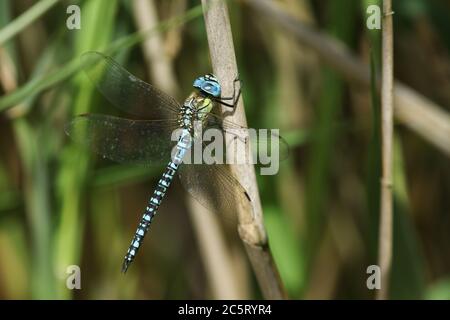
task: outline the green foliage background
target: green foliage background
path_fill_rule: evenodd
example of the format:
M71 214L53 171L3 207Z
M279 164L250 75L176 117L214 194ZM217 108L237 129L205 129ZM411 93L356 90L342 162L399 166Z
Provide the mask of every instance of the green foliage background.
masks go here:
M64 124L77 114L89 112L110 113L114 112L80 71L79 56L88 49L107 52L139 77L152 82L142 51L143 40L158 33L165 42L160 54L170 56L175 71L180 101L190 93L192 80L197 76L211 71L206 34L199 1L176 0L156 2L161 23L149 32L138 33L130 0L95 0L75 1L81 8L82 30L68 30L66 8L75 2L48 0L1 0L0 5L0 39L10 38L0 44L0 299L98 299L139 298L144 299L213 298L185 202L186 192L176 184L170 191L135 263L127 275L120 274L120 265L143 208L161 173L161 169L118 165L96 157L72 143L64 134ZM380 162L379 99L375 89L365 92L346 83L338 73L322 64L312 52L253 11L244 2L228 1L240 74L245 84L243 94L249 124L254 127L280 128L292 150L290 158L281 163L279 175L258 177L266 224L272 250L284 284L291 298L346 298L359 299L374 298L374 292L366 288L366 268L377 261ZM410 131L398 125L395 133L394 230L394 253L391 298L449 299L450 290L450 169L448 157ZM396 0L395 4L395 76L450 111L450 5L445 0ZM341 41L370 66L374 80L380 66L380 31L366 29L367 5L381 3L376 0L279 0L280 4L300 19ZM230 245L240 251L236 265L245 266L237 272L244 281L243 295L249 298L262 297L234 228L228 228ZM82 272L82 290L66 289L66 267L80 264ZM24 13L33 23L27 27L16 18Z

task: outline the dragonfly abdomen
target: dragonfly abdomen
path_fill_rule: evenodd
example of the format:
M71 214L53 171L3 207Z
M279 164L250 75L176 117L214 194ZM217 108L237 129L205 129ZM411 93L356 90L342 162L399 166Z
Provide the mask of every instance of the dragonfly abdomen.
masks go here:
M188 130L183 130L183 131L177 143L175 152L173 158L168 164L158 183L141 219L124 259L122 267L122 272L126 272L129 266L134 259L139 249L153 219L156 214L159 207L181 163L186 152L191 147L191 138Z

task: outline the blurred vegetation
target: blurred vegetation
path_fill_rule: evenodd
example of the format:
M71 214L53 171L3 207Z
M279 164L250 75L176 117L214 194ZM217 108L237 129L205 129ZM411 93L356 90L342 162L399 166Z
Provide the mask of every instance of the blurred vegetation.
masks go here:
M161 173L159 169L115 164L95 156L74 144L64 135L64 124L77 114L89 112L115 113L80 71L79 56L87 50L103 51L112 56L138 77L154 83L142 50L143 39L158 35L164 40L160 53L169 57L179 86L177 98L181 101L190 93L192 80L198 75L211 72L206 34L199 1L178 0L154 1L160 21L154 29L140 33L132 8L134 0L59 1L1 0L0 5L0 225L0 299L27 299L213 298L196 238L190 224L184 190L175 184L166 197L136 262L125 276L120 273L120 265L141 213ZM379 101L374 84L370 93L349 85L334 71L323 65L312 52L260 17L241 1L228 1L249 126L279 128L292 150L289 158L281 163L279 175L257 177L271 248L285 286L291 298L374 298L374 293L366 288L366 267L377 262L380 162ZM398 125L395 134L394 231L393 272L391 282L391 298L449 299L450 290L450 163L448 157L410 131ZM443 0L395 0L395 76L450 112L450 4ZM380 67L380 31L366 29L366 7L371 4L381 4L380 0L277 0L302 21L340 40L371 66L373 83ZM253 299L261 296L245 254L234 255L237 275L250 287L242 295ZM82 290L66 289L66 268L70 265L81 265ZM81 9L81 30L68 30L66 8L77 3ZM243 250L233 229L227 229L229 246ZM32 23L28 26L14 19L25 13Z

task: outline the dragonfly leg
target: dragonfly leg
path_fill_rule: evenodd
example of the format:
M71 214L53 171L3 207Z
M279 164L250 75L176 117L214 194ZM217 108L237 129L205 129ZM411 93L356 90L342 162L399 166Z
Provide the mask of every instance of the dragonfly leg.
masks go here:
M242 82L238 75L233 82L233 92L232 96L228 97L222 97L219 99L215 99L215 101L225 106L230 107L234 109L237 105L237 103L239 100L241 94ZM237 94L236 93L236 83L238 83L239 81L239 88ZM224 102L228 100L232 100L232 103Z

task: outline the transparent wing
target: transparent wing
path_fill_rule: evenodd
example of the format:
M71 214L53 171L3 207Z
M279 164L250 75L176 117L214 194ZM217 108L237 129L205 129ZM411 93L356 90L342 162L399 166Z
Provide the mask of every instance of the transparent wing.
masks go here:
M243 207L243 210L252 211L251 200L244 188L232 175L227 165L188 164L185 164L179 167L179 176L182 184L192 197L209 210L222 214L229 217L235 217L236 207L236 203Z
M179 111L180 105L174 98L155 87L136 77L121 66L111 58L98 52L91 51L81 55L84 71L104 96L107 99L116 107L124 112L149 119L170 118L175 116Z
M239 150L241 158L249 159L250 152L253 160L258 162L254 164L264 165L264 158L273 157L276 152L279 162L287 159L290 153L289 146L285 139L275 130L271 129L254 129L245 127L225 119L215 114L211 113L208 118L207 128L219 128L224 134L226 143L227 152L235 152L235 150Z
M88 147L101 156L120 163L131 163L147 165L155 165L166 164L170 159L172 148L176 145L176 141L171 141L171 132L177 128L177 119L159 120L133 120L105 115L95 114L79 115L66 126L66 133L75 141L80 144Z

